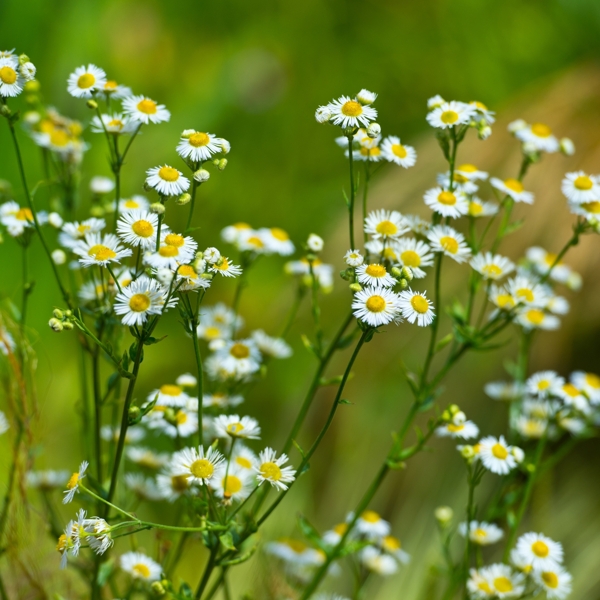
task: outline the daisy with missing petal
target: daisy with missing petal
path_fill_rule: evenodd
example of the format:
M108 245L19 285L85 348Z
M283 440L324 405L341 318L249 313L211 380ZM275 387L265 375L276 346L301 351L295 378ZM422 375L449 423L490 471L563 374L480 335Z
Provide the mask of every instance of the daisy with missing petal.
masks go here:
M600 200L600 182L598 176L591 176L582 171L577 172L567 173L563 179L561 188L563 193L568 200L576 204L582 204L589 203Z
M176 149L177 153L184 159L189 159L193 162L202 162L208 160L213 155L222 152L221 139L210 133L199 132L194 130L186 130L182 133L180 141Z
M234 415L219 415L215 420L215 436L221 438L233 438L260 439L261 429L257 421L249 416L240 417L236 414Z
M185 392L181 386L172 384L165 384L152 391L147 397L147 402L149 403L156 400L156 406L182 407L186 405L191 397Z
M534 374L528 378L525 385L528 392L541 398L545 398L549 396L556 396L565 382L564 378L560 377L555 371L543 371Z
M120 557L120 566L122 570L130 574L133 578L148 582L156 581L160 579L162 571L162 566L141 552L127 552Z
M454 260L459 263L465 262L470 256L471 252L465 241L464 236L449 226L441 225L436 225L430 229L427 235L428 240L430 241L431 247L434 252L441 252L450 257Z
M500 255L494 255L490 252L478 254L471 259L470 263L473 269L481 274L485 280L497 280L514 270L515 266L509 259Z
M499 208L497 204L492 202L485 202L480 199L474 196L469 202L468 216L476 218L494 216L498 212Z
M338 99L333 101L327 105L331 116L329 121L336 125L340 125L342 128L363 126L368 127L369 123L377 118L377 110L370 106L364 106L358 101L347 96L343 96Z
M169 121L170 117L170 112L162 105L158 104L154 101L142 95L137 96L133 96L123 99L122 104L123 110L130 119L138 124L159 123Z
M476 110L471 106L462 102L454 101L446 102L430 111L427 115L427 120L431 127L445 129L451 127L469 123Z
M553 569L562 564L563 558L563 550L561 544L542 534L530 532L519 537L516 546L516 551L527 561L531 564L534 571Z
M83 266L88 267L96 265L105 266L110 263L119 263L121 259L132 254L130 249L122 247L117 237L113 234L107 234L102 236L98 233L92 233L86 235L83 241L79 241L72 250L76 254L80 256L79 261Z
M289 358L292 354L292 348L281 338L276 338L269 336L262 330L256 330L252 332L251 337L256 344L260 352L264 356L279 359Z
M403 145L398 137L394 136L388 136L383 141L381 145L381 154L383 158L389 162L393 162L405 168L413 167L416 162L417 156L416 150L412 147L407 145Z
M207 449L206 454L202 445L198 448L185 448L175 453L172 458L169 468L171 475L184 476L188 479L188 482L200 485L208 485L209 482L220 468L225 465L226 461L224 456L211 446Z
M384 266L379 264L372 264L366 265L364 264L356 268L356 273L359 283L370 286L380 286L390 288L396 284L396 280L389 274Z
M64 492L63 504L70 503L73 499L74 495L78 492L80 482L85 476L86 471L89 464L87 461L83 461L80 465L78 472L73 473L67 483L66 488Z
M121 321L124 325L129 326L140 325L146 322L149 315L161 314L165 308L165 291L159 282L144 275L142 275L119 293L117 295L115 299L114 310L117 315L122 315ZM176 305L178 299L174 297L170 299L166 308L170 308Z
M532 144L538 151L542 151L550 153L557 152L560 147L558 139L553 135L550 127L543 123L534 123L520 128L514 132L515 137L525 143Z
M210 266L209 270L214 273L217 273L225 277L236 277L242 274L242 268L232 263L229 258L222 256L218 261Z
M475 108L476 114L475 116L485 121L486 124L490 125L495 122L495 112L488 109L486 105L479 101L472 101L468 104Z
M248 497L254 488L254 478L247 471L235 468L230 465L229 470L222 468L210 482L210 486L214 491L216 497L223 499L223 503L229 503L233 501L241 501Z
M79 98L92 98L94 92L102 88L106 82L106 76L105 71L90 63L87 67L83 66L79 67L69 76L67 90L73 96Z
M125 243L134 246L139 246L143 248L149 248L155 245L158 223L158 216L154 213L148 211L135 210L125 212L119 219L117 226L117 233Z
M507 289L516 303L523 305L530 306L544 307L548 301L548 290L533 279L523 275L518 275L514 279L508 280Z
M458 165L454 171L455 175L455 180L460 183L464 183L466 181L471 181L486 180L488 177L488 173L480 170L474 165L469 163Z
M424 196L425 204L435 212L445 217L457 218L468 213L469 202L467 198L463 193L444 190L441 188L434 188L427 191Z
M140 211L148 210L149 206L149 201L143 196L139 195L135 195L131 197L119 200L119 206L118 204L119 213L129 212L135 210L142 210Z
M512 447L507 444L503 436L496 438L492 436L487 436L478 443L479 449L478 455L481 460L484 467L494 473L501 475L506 475L517 466L517 461L512 452Z
M91 122L91 131L97 133L108 133L114 135L128 134L135 130L136 124L131 122L129 118L119 113L116 113L111 115L103 114L100 117L94 116Z
M533 572L533 577L538 586L546 592L546 597L550 600L563 600L571 594L572 588L572 576L562 567L555 567Z
M430 325L433 322L435 315L432 302L426 298L426 292L416 292L409 289L399 293L398 307L403 317L410 323L417 323L417 325L422 327Z
M484 522L472 521L469 524L469 539L474 543L483 546L494 544L504 537L504 532L497 525ZM467 526L466 522L459 523L458 531L462 537L466 537L467 533Z
M548 314L539 308L526 308L519 312L516 318L516 322L526 329L529 330L535 329L552 330L558 329L560 325L560 321L556 316Z
M0 97L16 97L22 92L26 81L22 75L18 68L18 60L14 57L0 57Z
M276 453L272 448L267 448L259 453L259 458L254 470L256 472L259 486L266 481L279 490L284 490L288 489L288 484L294 481L296 472L291 466L282 467L288 460L287 454L283 454L278 458L276 458Z
M174 196L179 195L188 190L190 182L179 170L167 165L159 167L155 167L147 170L146 184L154 189L160 194L166 196Z
M522 202L528 204L533 204L534 198L534 194L525 190L523 185L519 180L512 178L501 180L497 178L491 178L490 182L493 187L511 198L516 202Z
M369 213L365 220L364 229L366 233L372 235L374 239L392 239L397 238L410 230L403 216L398 211L388 211L381 209Z
M464 439L464 440L476 438L479 434L479 429L474 422L462 419L454 420L437 428L435 433L440 437L450 437L454 439Z
M430 267L433 263L433 257L429 245L422 241L414 238L400 238L393 246L398 259L399 264L410 268L415 278L419 279L424 278L426 274L421 267Z
M389 289L382 286L366 287L355 294L351 307L355 317L372 327L377 327L399 320L399 296Z

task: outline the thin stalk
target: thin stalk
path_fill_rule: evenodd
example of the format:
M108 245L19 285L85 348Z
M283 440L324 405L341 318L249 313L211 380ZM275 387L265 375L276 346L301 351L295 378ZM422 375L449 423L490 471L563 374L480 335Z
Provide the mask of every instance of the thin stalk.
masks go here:
M190 208L187 221L186 228L186 233L190 230L194 212L195 208L196 194L197 189L199 185L195 178L192 177L192 184L191 195Z
M369 185L370 178L371 174L370 169L370 162L366 160L365 165L365 180L363 190L362 208L363 224L363 231L364 229L364 224L366 220L368 207L367 204ZM368 234L364 231L364 243L366 244L368 241Z
M207 563L202 577L198 585L194 598L197 600L201 599L203 593L208 583L216 562L216 557L218 548L211 548L209 559Z
M433 357L435 353L435 348L439 323L441 315L441 269L443 257L443 253L439 253L436 258L435 283L434 293L436 313L431 329L431 334L429 346L421 378L421 384L426 381Z
M306 288L303 284L299 284L294 301L292 304L280 336L282 338L286 338L295 320L298 311L303 299L306 292Z
M354 215L355 193L354 175L353 154L353 136L347 136L348 144L349 161L350 183L350 200L348 205L349 215L349 232L350 248L355 249L354 230Z

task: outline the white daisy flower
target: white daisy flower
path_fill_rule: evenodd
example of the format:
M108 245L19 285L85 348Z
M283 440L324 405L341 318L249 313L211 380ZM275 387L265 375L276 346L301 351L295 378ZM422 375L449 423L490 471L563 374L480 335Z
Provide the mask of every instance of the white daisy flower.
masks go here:
M284 490L288 489L288 484L294 481L296 472L291 466L282 467L288 460L287 454L283 454L278 458L276 458L276 453L272 448L267 448L261 451L256 465L253 469L256 472L259 486L266 481L279 490Z
M211 446L207 449L206 454L202 445L198 448L185 448L175 453L172 458L169 468L170 474L185 476L189 482L201 485L207 485L213 477L226 462L225 458L221 453Z
M353 267L357 267L363 265L364 259L359 250L354 250L350 249L352 250L348 250L344 256L344 259L347 265Z
M494 544L504 537L504 531L496 525L491 523L474 521L469 521L469 539L475 544L483 546ZM467 526L466 522L461 522L458 527L458 532L462 537L466 537L467 533Z
M326 544L333 547L337 545L340 541L342 537L346 532L348 528L348 523L343 522L335 525L332 529L325 532L322 536L322 541ZM351 535L346 537L347 539L352 536Z
M329 120L335 125L339 125L343 128L353 127L368 126L370 121L374 121L377 117L377 110L369 106L364 106L357 100L347 96L343 96L329 103L327 107L331 115Z
M462 102L454 101L450 101L442 104L434 108L427 115L427 120L431 127L444 129L450 127L457 126L469 123L475 113L475 109L471 106Z
M137 210L143 211L148 210L150 205L148 201L144 196L139 195L135 195L129 198L121 199L120 198L118 206L119 213L122 213Z
M124 477L125 484L129 490L135 494L139 500L150 501L155 501L162 500L164 496L153 478L146 477L140 473L126 473Z
M65 528L64 532L58 539L56 549L61 555L60 569L67 568L67 561L69 553L73 557L78 557L81 546L81 535L86 513L82 508L77 514L77 520L70 520Z
M531 394L544 398L557 395L565 382L564 378L560 377L555 371L542 371L530 376L525 383L527 391Z
M600 219L600 201L592 201L579 204L573 203L569 203L569 207L571 211L571 213L577 215L585 217L587 221L591 222L592 224L596 224Z
M79 262L85 267L90 267L95 265L104 266L110 263L119 263L121 259L132 254L130 249L122 247L117 237L113 234L106 234L102 236L98 233L90 233L85 235L84 240L78 242L71 250L80 257Z
M515 278L508 281L507 286L508 291L511 295L516 303L528 306L541 307L545 307L548 301L548 290L543 286L539 284L533 279L525 275L518 275Z
M600 403L600 377L593 373L577 371L572 373L570 378L572 383L575 388L581 390L589 397L590 401L594 404Z
M542 151L550 153L556 152L561 148L558 139L552 134L552 130L548 125L541 123L535 123L531 125L526 125L518 129L514 133L515 137L524 143L531 144L538 151Z
M488 598L492 598L496 595L488 572L485 568L479 569L481 570L470 569L469 578L466 583L470 598L477 600L484 600Z
M486 217L493 216L498 213L499 208L497 204L492 202L485 202L480 199L476 197L470 198L469 204L468 215L475 218Z
M128 117L133 121L140 124L159 123L169 121L170 117L170 112L162 105L158 104L154 101L142 95L137 96L131 96L123 99L122 104L123 110Z
M181 407L186 406L190 399L190 397L183 389L180 385L169 384L165 384L154 390L147 396L147 402L149 403L156 400L156 405L158 406Z
M157 476L156 483L157 488L162 498L172 503L182 496L190 493L192 487L185 475L171 475L164 473L162 473Z
M381 286L367 287L355 294L351 307L355 317L372 327L378 327L399 320L399 296L389 289Z
M471 259L470 264L473 269L481 274L486 280L496 280L503 277L515 269L515 265L507 258L500 255L494 255L490 252L478 254Z
M576 171L578 172L567 173L562 182L562 192L569 201L576 204L582 204L589 203L600 200L600 182L598 176L592 176L588 175L583 171Z
M536 272L542 275L547 274L552 266L551 279L563 283L567 282L572 273L571 267L561 262L554 265L557 255L553 253L549 253L544 249L540 247L530 247L526 252L526 258L533 266Z
M218 329L221 334L226 333L226 335L214 335L218 332L207 332L203 335L198 334L201 338L209 340L220 338L229 338L238 330L243 326L243 320L230 308L221 302L211 306L202 306L200 310L200 322L199 333L202 326L206 329L213 326Z
M368 265L364 264L356 268L356 273L358 280L361 284L374 287L379 286L391 288L398 282L389 274L384 266L379 264L370 264Z
M252 227L246 223L241 222L225 227L221 232L221 237L225 242L233 244L237 243L239 237L241 233L245 231L252 230Z
M119 84L114 80L107 80L106 82L100 91L104 94L111 99L122 99L132 95L131 89L125 85Z
M135 579L150 582L156 581L160 579L162 572L162 568L160 564L156 562L146 555L140 552L128 552L120 556L120 566L122 570L128 573Z
M166 307L165 306L166 295L164 289L159 282L144 275L142 275L119 293L117 295L115 299L114 310L117 315L122 315L121 323L128 326L140 325L146 322L149 315L154 315L161 314L165 308L171 308L175 306L177 302L177 297L172 297Z
M428 110L432 110L441 106L447 102L442 98L442 96L438 94L428 99L427 104L427 108Z
M69 503L73 500L74 496L79 490L79 485L81 481L85 476L86 471L89 464L87 461L83 461L80 465L78 472L73 473L69 479L66 485L66 489L64 492L63 504Z
M514 429L525 439L539 439L543 436L547 429L548 424L547 421L529 417L525 415L520 415L513 424Z
M326 557L323 552L310 547L302 541L288 538L284 538L274 542L267 543L266 551L287 563L293 566L301 566L305 567L322 565Z
M425 193L424 198L425 204L435 212L442 215L443 217L458 218L468 213L469 206L469 202L467 198L463 193L444 190L438 187L429 190Z
M40 470L38 471L27 471L25 480L28 487L45 491L51 491L63 487L65 482L69 477L68 471L64 470Z
M388 576L394 574L398 569L398 564L396 560L388 554L384 553L372 546L368 546L359 552L359 558L363 566L368 570L382 576Z
M365 510L358 518L354 526L354 531L358 534L372 540L384 537L390 534L391 528L390 523L385 520L376 512L372 510ZM347 517L348 523L352 520L354 515L351 512Z
M59 235L59 242L62 246L73 250L77 245L79 241L83 239L87 234L94 233L98 233L107 225L104 219L91 218L81 222L64 223L61 233Z
M363 88L358 93L355 98L363 105L369 105L373 103L377 98L378 94Z
M26 80L23 76L18 67L18 60L11 57L0 57L0 97L17 97L23 90Z
M370 146L360 145L358 149L353 149L353 159L359 161L379 162L382 158L382 154L381 149L376 145L374 144ZM348 151L346 151L345 155L348 156Z
M546 593L546 597L550 600L563 600L571 594L572 588L572 576L562 567L555 567L533 572L533 577L538 586Z
M235 468L230 465L228 473L224 467L210 480L209 484L217 497L223 499L224 502L228 503L232 501L241 501L248 497L254 488L254 478L247 471Z
M404 218L406 224L410 231L416 234L426 236L430 228L430 223L427 221L416 215L405 215Z
M220 392L216 393L203 395L203 406L207 408L217 408L221 410L237 406L243 402L244 398L239 395L230 395Z
M557 391L557 395L568 405L581 409L587 406L587 400L581 389L571 382L565 382Z
M267 253L277 254L283 256L291 255L295 251L295 247L287 232L280 228L274 227L276 228L262 228L258 230L258 233L261 237L266 245Z
M189 179L183 176L181 172L174 168L167 165L159 167L155 167L147 170L146 184L154 189L160 194L166 196L177 196L188 190L190 184Z
M196 398L192 398L188 402L186 406L172 409L172 417L165 418L167 411L166 407L155 406L146 418L147 426L151 429L157 429L173 439L178 437L185 438L197 433L198 429L198 402ZM208 419L203 419L203 427L208 424Z
M110 193L114 189L115 185L114 181L108 177L100 176L96 176L91 179L89 184L91 193L101 195Z
M112 114L103 114L100 116L94 116L91 122L91 131L97 133L108 133L114 135L120 135L132 133L135 129L137 125L128 118L120 113L114 113Z
M219 415L215 420L215 436L221 438L233 438L260 439L261 429L257 421L249 416L240 417L238 414L232 415Z
M468 104L475 108L476 112L475 118L479 117L484 120L486 124L490 125L495 122L495 112L488 109L486 105L479 101L472 101Z
M409 289L401 292L398 297L398 307L404 319L411 323L417 323L417 325L422 327L430 325L433 322L435 315L432 302L426 298L426 292L416 292Z
M185 130L182 134L180 141L176 149L177 153L184 159L189 159L193 162L202 162L208 160L215 154L222 152L221 139L209 133L200 132L193 130Z
M501 381L499 382L492 382L485 384L484 389L486 395L495 400L508 401L513 401L521 398L524 391L523 387L517 382L509 382Z
M262 357L257 345L253 339L225 341L206 361L206 369L213 376L218 379L223 379L234 378L243 379L259 370Z
M273 358L282 359L290 357L292 354L292 348L281 338L276 338L268 336L263 330L256 330L252 332L251 337L253 339L262 355Z
M111 527L105 520L99 517L84 518L83 525L83 529L85 533L85 540L93 551L98 555L104 554L109 548L113 546L114 542L111 536Z
M235 446L231 459L231 464L235 466L235 468L251 472L257 465L259 460L255 453L239 441L238 441Z
M525 576L520 573L515 573L510 566L502 564L494 564L480 569L480 573L490 584L494 597L502 599L507 598L520 598L525 590Z
M556 316L547 314L542 310L538 308L527 308L518 312L516 318L516 322L526 329L529 330L533 329L554 330L558 328L560 324L559 320Z
M439 186L445 190L449 190L452 186L453 191L458 193L459 192L470 197L479 191L479 187L475 181L469 181L462 176L455 173L452 180L450 178L450 172L437 174L436 180Z
M126 455L129 460L139 466L147 469L156 470L166 465L170 457L165 453L158 453L150 448L140 447L130 447L126 449Z
M26 207L20 207L15 201L8 201L0 206L0 221L9 231L13 237L17 237L23 233L25 229L32 228L34 227L34 220L33 215L30 209Z
M494 177L489 180L493 187L511 198L516 202L522 202L528 204L533 204L534 198L534 194L525 190L523 185L518 179L511 178L503 180Z
M562 564L563 558L563 550L561 544L542 534L531 532L522 535L517 541L516 552L531 565L534 571L547 570L555 569L558 565Z
M488 179L488 173L480 170L474 165L469 163L464 163L456 167L454 172L455 176L455 180L459 183L464 183L467 181L482 181Z
M79 67L69 76L67 90L73 96L79 98L92 98L93 94L104 86L106 82L106 76L105 71L90 63L87 67L83 66Z
M399 564L408 564L410 561L410 555L402 549L400 540L392 535L385 536L379 541L379 545L382 550L396 559Z
M479 434L479 429L474 422L466 420L460 420L457 422L454 420L437 428L435 433L440 437L450 437L454 439L464 439L464 440L476 438Z
M409 228L403 216L398 211L388 211L381 209L376 211L370 212L365 220L364 227L365 232L373 236L374 239L395 239L408 232Z
M436 225L431 228L427 235L428 240L430 241L431 249L435 252L441 252L450 257L454 260L459 263L465 262L470 256L471 252L465 241L464 236L449 226L441 225Z
M261 254L270 254L272 253L267 244L267 240L271 237L269 233L267 236L264 232L269 230L264 229L260 230L246 229L239 233L235 243L236 247L243 252L252 252L258 255ZM220 256L215 260L209 262L213 263L216 262Z
M148 253L144 256L144 262L155 269L167 268L171 270L176 270L180 264L186 264L194 259L197 249L197 242L190 236L184 236L171 232L161 233L161 243L159 247L158 252Z
M417 156L416 150L411 146L403 145L398 137L394 136L388 136L383 141L381 145L381 154L383 158L389 162L393 162L405 168L408 168L414 166L416 162Z
M506 475L517 466L517 461L512 453L513 448L507 444L503 436L496 438L492 436L487 436L478 442L478 455L481 460L484 467L494 473L501 475Z
M242 274L242 268L232 263L229 258L225 257L221 257L217 263L211 265L209 269L212 273L217 273L225 277L236 277Z
M148 211L136 210L131 210L123 213L120 217L117 226L117 233L125 243L134 246L139 246L143 248L149 248L155 245L158 225L158 216L154 213Z

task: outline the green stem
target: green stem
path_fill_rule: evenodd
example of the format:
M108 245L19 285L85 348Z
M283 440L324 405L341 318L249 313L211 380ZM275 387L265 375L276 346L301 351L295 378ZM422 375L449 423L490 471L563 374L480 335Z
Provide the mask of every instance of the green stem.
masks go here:
M365 165L365 181L363 189L362 211L363 217L363 231L364 229L364 224L366 220L368 207L367 204L369 184L371 174L370 171L370 162L366 160ZM364 243L366 244L368 241L368 234L364 231Z
M312 290L311 299L312 313L315 326L316 346L319 358L320 359L322 354L323 336L323 331L321 321L321 313L318 294L319 290L319 283L314 271L313 261L309 261L309 267L311 278L311 292Z
M347 136L348 144L349 161L350 181L350 200L348 205L349 215L349 232L350 248L355 250L354 227L354 215L355 193L353 155L353 136Z
M280 335L281 338L286 338L295 320L298 311L303 299L306 292L306 287L300 283L298 287L294 301L291 307L284 326Z
M434 298L436 313L431 329L431 333L429 346L421 378L421 388L423 384L427 379L428 374L435 351L439 322L441 315L441 269L443 257L443 253L439 253L436 258L435 283Z
M203 593L208 583L216 562L216 557L218 548L211 548L209 559L207 563L202 577L198 585L194 598L197 600L201 599Z
M192 184L191 195L190 208L189 212L185 231L188 232L190 231L192 221L195 208L196 192L199 185L197 181L192 177Z

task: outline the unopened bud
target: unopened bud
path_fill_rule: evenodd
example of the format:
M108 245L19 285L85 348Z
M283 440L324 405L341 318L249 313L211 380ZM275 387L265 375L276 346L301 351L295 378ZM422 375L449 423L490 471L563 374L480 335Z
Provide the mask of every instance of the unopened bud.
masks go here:
M369 105L373 103L377 98L377 94L368 90L363 88L357 93L356 98L360 104L365 105Z
M397 267L394 267L391 269L391 273L393 277L399 278L402 276L402 272L401 268Z
M526 142L522 144L522 150L524 154L528 155L532 155L537 153L537 146L532 142Z
M197 182L202 183L208 181L210 177L210 173L208 170L204 169L198 169L194 174L194 178Z
M156 595L161 596L165 595L166 591L162 583L163 582L156 581L151 584L151 586L152 592Z
M401 279L399 283L400 283L400 286L403 290L408 288L409 283L408 282L406 279Z
M218 165L217 165L219 170L222 171L225 169L228 163L228 160L225 158L223 158L219 160Z
M179 196L175 201L176 205L182 206L188 204L191 200L191 195L188 193L184 193Z
M345 280L348 281L351 279L352 276L353 275L348 273L348 270L343 270L339 272L340 277Z
M51 318L48 323L51 329L52 329L56 332L61 332L63 329L63 325L61 321L56 318Z
M522 119L517 119L509 124L508 127L508 131L513 134L518 131L526 128L527 127L527 123Z
M60 319L61 321L64 317L64 315L63 311L57 308L53 310L53 315L56 319Z
M62 265L66 263L67 258L66 254L63 250L59 249L55 249L57 250L52 251L51 255L53 262L57 265Z
M344 136L352 138L356 133L358 130L358 128L354 126L350 126L342 129L342 132Z
M483 126L478 128L478 136L480 140L484 140L488 139L491 135L492 134L492 130L490 126L489 125L485 125Z
M461 456L467 460L473 459L475 455L475 451L472 445L464 445L460 450Z
M444 410L441 416L441 418L445 421L450 421L452 418L452 416L449 410L445 409L447 410Z
M65 317L69 319L73 317L73 313L70 309L65 311L64 312Z
M331 112L329 108L325 106L321 106L317 108L315 114L315 118L318 123L325 123L330 120L332 116Z
M6 105L4 104L0 106L0 115L7 117L11 115L11 111L9 107Z
M455 404L451 404L448 408L449 411L453 416L460 411L460 408Z
M105 213L106 212L103 206L96 204L97 205L93 205L90 209L90 212L91 216L98 218L102 217Z
M348 287L354 292L358 292L362 291L363 288L362 287L359 283L353 283Z
M93 99L88 99L86 103L87 107L93 110L96 110L98 107L98 103Z
M410 267L404 266L401 271L402 277L410 282L414 277L412 269Z
M25 92L31 93L35 93L39 92L41 86L38 80L31 80L26 83L24 87Z
M26 63L30 62L30 58L25 54L21 54L18 58L19 64L22 65Z
M372 139L374 139L378 137L381 133L381 126L377 123L370 123L367 129L367 136Z
M140 418L141 411L139 407L137 406L130 406L128 410L128 415L129 421L135 421Z
M525 458L525 454L523 450L521 448L513 446L512 448L511 446L511 453L515 459L517 463L521 463L524 459Z
M444 526L448 525L453 518L453 511L450 507L446 506L440 506L435 509L434 514L436 519L440 525Z
M163 215L165 212L165 208L163 204L159 202L155 202L150 205L150 211L155 214L159 215Z
M466 420L466 416L464 412L460 411L457 411L453 416L453 422L455 425L459 425L463 424Z
M74 328L74 326L72 322L68 321L64 321L62 324L64 330L73 330Z
M572 156L575 152L575 148L574 144L572 140L568 138L562 138L560 141L560 150L564 155L568 156Z

